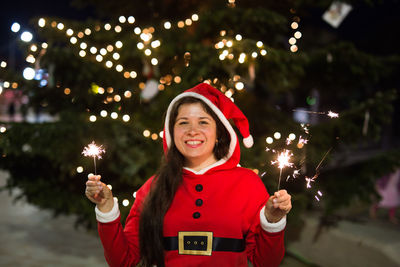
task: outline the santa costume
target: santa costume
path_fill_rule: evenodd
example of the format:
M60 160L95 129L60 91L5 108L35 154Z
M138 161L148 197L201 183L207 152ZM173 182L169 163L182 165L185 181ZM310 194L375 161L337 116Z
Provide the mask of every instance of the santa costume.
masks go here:
M278 266L283 258L284 254L284 229L286 225L286 216L276 223L271 223L266 220L264 213L264 207L269 197L266 189L260 178L251 170L239 166L240 154L240 148L237 136L228 120L232 119L234 123L244 138L245 147L251 147L253 143L247 119L234 103L218 90L206 83L202 83L182 93L173 99L167 111L163 139L164 151L168 150L171 144L171 134L168 127L171 109L175 102L184 97L193 97L201 100L213 110L229 133L231 138L228 155L211 165L199 171L195 171L185 167L182 172L183 179L164 218L163 229L165 253L165 266L169 267L210 266L227 267L240 266L248 266L248 260L252 262L254 267L263 266ZM134 266L140 261L139 238L139 226L140 210L143 202L150 189L153 180L152 176L137 192L135 201L132 207L124 228L121 224L118 203L115 197L113 209L107 213L102 213L96 208L96 215L98 222L98 229L103 246L106 259L110 266Z

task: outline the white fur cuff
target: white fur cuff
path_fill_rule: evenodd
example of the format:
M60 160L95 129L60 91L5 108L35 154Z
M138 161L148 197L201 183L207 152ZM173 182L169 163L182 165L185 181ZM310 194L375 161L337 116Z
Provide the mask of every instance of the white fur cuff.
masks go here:
M260 214L260 224L263 230L270 233L276 233L281 231L285 228L286 224L286 215L279 221L275 223L272 223L268 222L264 214L265 208L265 206L261 209Z
M114 202L113 208L109 212L105 213L101 212L97 207L97 204L95 208L96 217L97 221L101 222L102 223L106 223L111 222L115 220L119 217L120 213L118 203L118 199L115 197L113 198Z

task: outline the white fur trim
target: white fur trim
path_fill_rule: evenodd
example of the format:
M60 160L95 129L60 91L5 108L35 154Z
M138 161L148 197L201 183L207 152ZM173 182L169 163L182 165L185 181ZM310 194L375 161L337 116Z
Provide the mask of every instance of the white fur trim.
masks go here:
M260 213L260 224L263 230L270 233L276 233L281 231L285 228L286 224L286 215L279 221L275 223L272 223L268 222L266 218L264 213L265 209L265 205L261 210Z
M101 212L97 207L97 204L95 208L96 217L97 221L104 223L112 222L118 218L120 214L120 212L118 204L118 199L115 197L113 198L114 202L113 208L109 212L105 213Z
M235 132L231 125L222 112L219 108L212 103L209 99L202 95L194 92L184 92L173 99L168 107L165 122L165 130L164 134L167 142L167 147L169 148L171 144L171 136L169 130L169 123L171 110L173 106L176 102L182 98L187 97L193 97L201 100L209 106L214 112L223 124L230 134L231 140L228 153L223 162L220 160L216 166L220 165L224 163L233 155L236 145L237 141L237 137Z
M227 161L226 157L223 158L216 162L198 171L196 171L190 168L186 167L183 168L185 169L192 172L193 173L197 175L201 175L208 171L210 169L223 164Z
M243 139L244 146L247 148L251 148L253 146L254 142L253 138L250 134L249 136Z

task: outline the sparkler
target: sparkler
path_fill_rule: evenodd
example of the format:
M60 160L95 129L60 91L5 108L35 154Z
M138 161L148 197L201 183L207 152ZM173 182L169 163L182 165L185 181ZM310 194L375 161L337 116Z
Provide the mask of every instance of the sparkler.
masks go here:
M85 147L82 153L85 156L89 157L93 157L94 162L95 176L96 174L96 157L99 159L101 159L101 154L104 153L105 153L105 151L102 145L98 146L96 145L94 141L92 141L92 143Z
M281 178L282 173L282 169L285 167L292 167L294 164L290 162L289 161L291 157L293 155L291 151L285 149L284 151L279 154L277 159L276 161L272 161L271 164L273 165L277 163L278 163L278 168L280 168L280 172L278 185L278 189L279 191Z
M309 111L303 110L299 110L293 109L292 111L307 113L312 114L317 114L326 115L330 117L331 118L338 118L339 116L339 114L335 112L331 111L328 111L328 113L324 112Z

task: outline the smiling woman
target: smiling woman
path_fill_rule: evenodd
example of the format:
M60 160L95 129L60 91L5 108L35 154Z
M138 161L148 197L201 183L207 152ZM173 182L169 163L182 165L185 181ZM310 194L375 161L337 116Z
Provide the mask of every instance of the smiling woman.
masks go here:
M171 101L167 111L163 139L165 154L165 160L157 174L152 177L137 191L136 198L123 230L121 225L118 205L111 192L104 183L100 182L100 177L91 175L86 184L86 196L96 204L96 217L99 222L99 232L104 248L106 259L111 266L132 266L141 262L142 266L216 266L248 266L248 259L255 266L279 266L284 254L284 230L286 223L286 215L291 209L290 196L284 189L269 196L261 180L253 171L238 166L240 158L240 148L237 136L228 119L232 119L244 137L244 143L249 147L253 144L247 119L237 106L221 92L206 83L202 83L184 92Z

